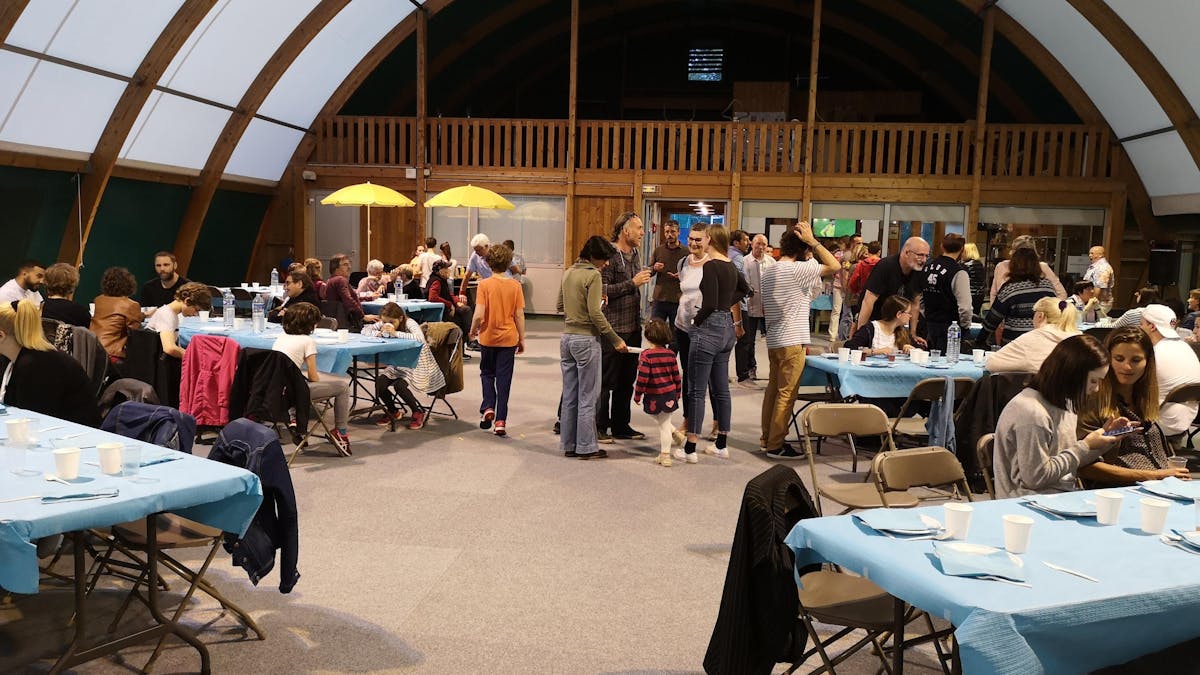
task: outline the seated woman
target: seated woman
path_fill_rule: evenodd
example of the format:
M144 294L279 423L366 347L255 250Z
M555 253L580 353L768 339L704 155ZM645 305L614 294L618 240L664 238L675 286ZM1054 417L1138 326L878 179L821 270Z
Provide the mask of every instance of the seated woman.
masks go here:
M1043 274L1037 253L1029 247L1013 250L1009 268L1009 279L1000 288L982 323L981 335L985 336L986 343L1002 345L1012 341L1033 329L1033 305L1043 297L1057 297L1053 284ZM996 340L997 329L1002 327L1001 339Z
M1152 304L1161 304L1160 295L1157 289L1152 287L1144 287L1134 292L1134 306L1123 313L1113 324L1113 328L1132 327L1140 327L1141 319L1144 308Z
M1103 346L1092 336L1078 335L1065 339L1053 350L1029 385L1013 398L1003 409L996 426L993 463L995 472L995 485L998 499L1076 490L1074 475L1082 465L1089 464L1117 445L1119 439L1103 435L1104 431L1130 426L1126 417L1115 417L1078 440L1076 435L1077 413L1085 398L1095 393L1108 370L1109 358Z
M282 325L285 334L277 337L271 349L287 355L306 376L311 397L334 397L335 429L328 439L343 456L351 456L347 427L350 408L349 386L345 381L328 376L322 380L316 365L317 346L311 335L322 314L316 306L308 303L297 303L284 312Z
M413 414L407 428L415 430L424 427L427 413L414 396L413 389L429 394L445 387L445 379L426 341L424 333L417 321L407 316L399 304L389 302L380 310L380 321L364 328L363 335L390 338L405 338L422 343L417 365L414 369L390 366L376 378L376 397L384 406L387 413L376 422L380 426L389 426L403 417L388 392L389 387L397 394Z
M66 324L87 328L91 324L92 318L87 307L73 301L73 296L79 282L79 272L74 266L64 263L57 263L45 269L44 284L47 295L41 309L43 318L54 319Z
M851 349L861 349L865 355L890 354L899 351L906 353L911 352L912 346L907 328L911 318L911 302L899 295L891 295L883 301L880 320L872 321L860 329L847 341L841 346Z
M323 265L320 260L313 258L307 258L304 262L305 269L311 280L318 297L322 300L326 299L324 289L325 283L322 278Z
M5 357L0 362L3 375L0 379L0 400L6 404L97 428L100 423L99 409L87 374L79 363L69 355L58 351L46 340L42 329L40 312L36 304L27 299L17 302L0 304L0 356Z
M195 282L190 282L178 288L175 293L175 299L170 303L156 310L145 328L159 333L164 354L182 359L185 350L178 345L179 316L196 316L198 311L211 311L211 295L206 285Z
M89 329L96 335L114 363L119 363L125 358L129 329L141 328L142 312L139 303L129 298L137 289L135 277L124 267L110 267L103 273L100 286L102 294L94 299L95 308Z
M450 264L444 261L436 261L433 266L433 275L426 288L427 295L430 302L441 302L444 306L443 320L453 322L461 328L464 340L468 334L472 318L472 309L458 296L453 296L450 285L450 277L452 270Z
M1139 481L1159 479L1171 476L1189 480L1190 474L1186 468L1168 468L1169 445L1161 428L1156 422L1159 416L1158 389L1153 345L1148 335L1138 327L1115 328L1104 343L1110 358L1110 367L1095 396L1089 398L1079 416L1079 434L1084 434L1100 427L1105 419L1120 416L1141 424L1141 431L1120 437L1117 445L1092 464L1080 467L1079 476L1095 487L1132 485Z
M291 272L284 280L283 284L285 292L285 296L281 304L268 313L267 320L274 323L281 323L284 310L301 302L306 302L320 308L320 300L311 279L306 272Z
M1080 333L1076 326L1077 310L1070 301L1049 297L1044 297L1034 303L1033 330L1004 345L1000 350L988 355L987 370L992 373L1005 372L1037 372L1054 348L1065 339Z
M391 279L384 271L384 263L377 259L371 259L366 266L367 276L360 280L356 290L360 299L371 300L377 299L383 295Z

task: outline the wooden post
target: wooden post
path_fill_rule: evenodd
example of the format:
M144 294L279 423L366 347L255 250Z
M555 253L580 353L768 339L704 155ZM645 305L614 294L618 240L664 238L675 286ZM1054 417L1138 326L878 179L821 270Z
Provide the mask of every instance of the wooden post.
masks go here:
M427 24L428 16L424 7L417 9L416 24L417 51L416 58L416 155L414 163L416 171L416 187L417 245L421 245L428 235L427 222L427 209L423 206L426 200L427 140L426 132L427 98Z
M566 208L564 268L573 264L577 248L574 233L576 227L575 200L576 147L578 63L579 51L578 38L580 13L578 0L571 0L570 42L569 87L566 160Z
M741 170L735 170L732 175L731 186L731 194L730 203L726 213L726 224L728 229L741 229L740 224L740 207L742 175Z
M813 25L811 43L808 98L805 128L803 181L801 215L801 220L811 220L811 195L812 183L811 178L812 158L818 77L818 66L820 47L820 35L822 8L822 0L814 0L813 7Z
M978 223L983 166L984 144L986 136L986 121L991 54L995 27L995 10L990 4L983 9L984 14L983 19L984 23L981 49L975 125L973 142L974 150L971 178L971 194L966 227L978 228Z

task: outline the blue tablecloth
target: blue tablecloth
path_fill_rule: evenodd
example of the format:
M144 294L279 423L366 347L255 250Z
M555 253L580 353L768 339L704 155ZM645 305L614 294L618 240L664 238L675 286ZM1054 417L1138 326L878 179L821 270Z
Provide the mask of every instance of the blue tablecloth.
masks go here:
M29 495L52 496L115 488L119 489L119 497L46 504L37 499L0 503L0 586L16 593L37 593L39 573L34 540L47 536L137 520L155 512L169 511L227 532L243 534L263 500L259 479L249 471L178 452L179 460L143 467L139 476L156 479L152 482L134 482L129 479L106 475L87 462L99 462L95 447L82 449L79 480L72 487L44 480L44 474L56 471L50 445L79 447L111 442L141 445L143 459L176 452L46 416L10 407L5 420L26 417L34 419L33 429L64 427L36 435L45 447L26 450L25 466L37 472L31 476L19 476L0 468L0 500ZM7 439L0 439L0 454L8 455ZM56 441L51 439L86 432L84 436Z
M437 322L442 320L444 307L443 303L421 300L413 300L399 303L407 314L419 323ZM364 312L377 315L388 301L382 300L361 302Z
M1162 544L1158 536L1144 535L1139 528L1139 491L1126 489L1118 526L1100 527L1094 518L1055 520L1009 500L975 503L968 542L1003 547L1002 514L1030 515L1034 521L1028 553L1021 555L1030 589L992 581L945 576L932 556L932 541L901 541L882 536L848 515L800 521L785 539L796 555L796 566L828 561L868 578L892 594L955 625L965 673L1081 673L1121 662L1200 636L1200 557ZM1168 518L1167 528L1192 529L1196 524L1195 506L1173 502ZM1098 578L1098 584L1047 568L1045 560ZM942 507L925 507L918 511L945 522Z
M969 377L977 381L983 376L984 368L973 364L968 355L967 360L961 360L950 369L937 369L914 365L909 360L896 360L894 367L876 368L859 365L855 366L822 356L808 356L806 362L802 384L825 384L825 379L817 373L833 374L837 377L841 394L845 397L856 396L870 398L906 398L914 386L923 379L949 376L956 377ZM886 362L886 359L871 358L870 363Z
M346 343L327 343L335 338L332 334L326 338L319 334L313 334L317 341L317 368L322 373L345 374L356 357L373 357L378 354L380 364L415 367L419 356L421 343L413 340L399 339L365 338L352 333ZM184 347L193 336L199 333L218 335L231 338L243 347L271 349L277 336L284 334L279 324L268 324L265 333L255 333L247 329L231 331L225 331L219 319L203 323L196 318L187 318L181 322L179 332L179 344Z
M832 311L832 296L828 294L822 294L812 298L810 305L810 311L814 312L819 311Z

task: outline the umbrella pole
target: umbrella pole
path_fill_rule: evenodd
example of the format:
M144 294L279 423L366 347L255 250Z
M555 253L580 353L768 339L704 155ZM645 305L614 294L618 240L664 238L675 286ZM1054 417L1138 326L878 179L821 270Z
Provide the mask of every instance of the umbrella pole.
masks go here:
M371 258L371 225L370 210L370 206L368 203L367 208L367 245L366 247L368 262ZM363 267L365 270L365 263Z

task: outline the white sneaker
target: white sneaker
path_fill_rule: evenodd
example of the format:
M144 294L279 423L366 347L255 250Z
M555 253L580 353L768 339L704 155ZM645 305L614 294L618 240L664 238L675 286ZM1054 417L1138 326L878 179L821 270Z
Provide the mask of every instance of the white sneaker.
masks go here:
M713 455L722 459L729 459L729 453L728 448L718 448L714 445L706 445L704 450L705 454Z
M686 461L686 454L681 447L671 449L671 456L675 459L681 461Z
M697 464L698 460L699 452L687 453L685 451L685 461L688 463Z

